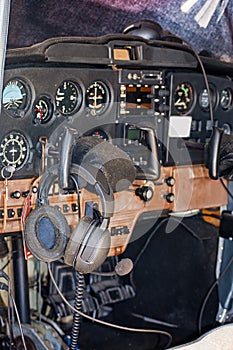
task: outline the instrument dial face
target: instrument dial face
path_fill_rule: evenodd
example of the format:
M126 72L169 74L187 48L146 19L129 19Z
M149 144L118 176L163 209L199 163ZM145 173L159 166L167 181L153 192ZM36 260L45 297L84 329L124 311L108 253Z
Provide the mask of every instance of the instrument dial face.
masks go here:
M4 108L7 112L9 114L13 117L17 118L21 118L25 116L25 111L27 110L29 99L29 89L26 84L22 80L18 79L14 79L9 81L5 87L4 86L2 97L2 103Z
M200 95L200 101L199 99L200 105L203 109L208 109L209 107L209 97L207 89L204 89Z
M179 114L185 114L190 111L191 108L193 104L194 98L194 92L193 88L191 84L187 82L183 82L176 87L174 95L174 106Z
M33 122L36 124L44 124L48 123L51 119L53 115L53 105L50 98L46 96L39 96L35 101L33 105L33 111L32 109L33 118Z
M230 88L226 88L222 90L221 89L220 96L220 104L222 108L222 109L226 110L230 109L230 108L232 105L232 92Z
M86 95L86 100L87 106L92 116L100 115L101 114L106 110L109 99L109 92L107 87L104 83L99 81L96 81L90 85L87 90Z
M75 113L79 108L81 104L82 100L82 94L80 86L76 83L72 81L68 80L66 80L59 86L56 92L55 100L58 111L64 115L71 115Z
M210 96L209 96L207 88L204 88L201 93L199 97L199 104L201 107L203 109L208 111L210 106L210 99L211 101L212 108L214 108L216 104L216 95L214 86L210 86L209 89Z
M12 166L17 170L18 170L24 166L28 159L29 155L29 144L25 136L22 134L16 131L12 131L3 138L0 144L0 160L2 165L5 166Z

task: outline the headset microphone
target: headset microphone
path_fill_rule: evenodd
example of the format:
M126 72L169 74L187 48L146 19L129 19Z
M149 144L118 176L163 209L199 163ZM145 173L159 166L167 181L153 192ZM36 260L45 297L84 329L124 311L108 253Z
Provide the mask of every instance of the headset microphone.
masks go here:
M118 262L115 267L115 271L117 275L122 276L126 275L132 271L133 267L133 263L131 259L129 258L124 258Z

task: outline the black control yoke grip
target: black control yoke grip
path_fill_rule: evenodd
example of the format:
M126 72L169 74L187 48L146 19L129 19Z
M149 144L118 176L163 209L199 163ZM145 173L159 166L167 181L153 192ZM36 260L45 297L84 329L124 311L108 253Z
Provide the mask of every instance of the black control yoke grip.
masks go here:
M75 141L78 135L78 134L77 130L70 128L66 127L64 135L62 141L60 145L60 153L59 172L58 177L59 187L62 189L67 189L69 185L68 184L69 175L70 171L72 156L73 149L75 144Z

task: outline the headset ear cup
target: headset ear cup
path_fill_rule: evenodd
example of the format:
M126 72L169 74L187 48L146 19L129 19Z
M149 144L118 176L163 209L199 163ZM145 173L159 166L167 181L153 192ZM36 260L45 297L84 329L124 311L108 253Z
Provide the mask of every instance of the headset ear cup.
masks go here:
M29 249L34 256L38 259L45 262L51 262L60 259L64 254L65 249L67 242L68 237L70 234L70 229L66 219L63 214L58 211L59 210L49 205L45 205L37 208L30 213L26 220L24 228L24 235L25 241Z
M89 273L93 271L101 265L107 257L109 250L111 241L110 240L110 234L109 230L101 228L101 226L97 225L96 221L90 218L91 217L84 216L79 223L72 234L70 239L67 245L64 256L64 262L68 265L73 266L76 270L85 274Z

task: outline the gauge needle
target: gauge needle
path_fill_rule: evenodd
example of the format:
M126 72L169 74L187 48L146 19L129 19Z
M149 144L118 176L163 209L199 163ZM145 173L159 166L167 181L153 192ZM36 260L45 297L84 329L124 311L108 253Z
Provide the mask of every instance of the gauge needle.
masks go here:
M185 105L185 102L183 101L180 100L182 99L178 99L174 104L175 106L178 105Z
M147 322L158 324L170 327L178 328L179 326L176 324L165 322L155 319L142 315L136 313L132 313L132 315L138 318L140 318Z
M39 118L42 118L43 114L40 108L37 107L36 110L37 114Z

